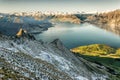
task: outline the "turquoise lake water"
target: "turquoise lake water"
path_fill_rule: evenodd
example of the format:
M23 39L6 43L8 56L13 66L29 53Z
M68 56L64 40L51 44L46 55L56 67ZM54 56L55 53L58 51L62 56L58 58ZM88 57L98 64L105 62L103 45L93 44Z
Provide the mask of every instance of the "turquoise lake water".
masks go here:
M53 27L49 28L48 30L43 32L43 33L36 35L37 39L42 39L43 41L50 42L54 40L55 39L60 39L67 48L69 49L79 46L93 44L105 44L116 48L120 47L120 36L117 35L104 29L102 29L94 25L86 23L78 25L78 24L62 23L58 23Z

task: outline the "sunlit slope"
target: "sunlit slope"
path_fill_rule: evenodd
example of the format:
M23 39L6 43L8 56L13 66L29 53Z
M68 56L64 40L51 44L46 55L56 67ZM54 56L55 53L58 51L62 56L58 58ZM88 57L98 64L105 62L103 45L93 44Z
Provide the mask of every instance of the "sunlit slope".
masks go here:
M106 45L102 44L91 44L93 45L82 46L75 48L71 49L71 51L75 53L79 53L83 55L97 56L101 57L105 57L116 58L120 58L120 49L116 49Z

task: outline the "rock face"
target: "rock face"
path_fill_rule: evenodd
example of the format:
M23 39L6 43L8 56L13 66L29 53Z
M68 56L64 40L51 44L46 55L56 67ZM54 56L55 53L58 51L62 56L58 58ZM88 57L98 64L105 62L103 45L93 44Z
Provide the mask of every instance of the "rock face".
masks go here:
M101 28L102 28L115 33L119 35L120 35L120 15L119 17L120 13L120 9L117 10L104 13L96 14L97 15L88 16L88 22L89 22L98 26Z
M96 69L92 71L90 71L86 65L84 63L82 59L79 59L62 45L62 44L58 39L50 43L46 43L39 41L33 40L35 39L30 39L26 37L22 38L11 38L1 35L0 38L0 59L5 59L3 60L9 64L2 63L0 66L1 67L3 67L2 65L6 65L5 67L9 69L11 69L22 75L22 76L30 78L32 80L98 80L96 79L102 80L106 80L108 77L107 73L103 70ZM7 67L8 66L10 67ZM98 71L100 72L97 72Z
M21 28L16 35L17 37L21 37L25 32L26 34L26 31Z
M26 77L23 75L18 73L16 70L15 70L11 68L15 66L13 66L3 59L0 58L0 80L32 80L30 78Z

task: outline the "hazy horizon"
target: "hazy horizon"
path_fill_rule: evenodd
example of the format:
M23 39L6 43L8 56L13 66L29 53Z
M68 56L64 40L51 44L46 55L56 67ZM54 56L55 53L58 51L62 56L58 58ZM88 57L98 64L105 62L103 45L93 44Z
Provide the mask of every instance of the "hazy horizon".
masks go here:
M51 11L58 12L56 11L63 12L78 12L76 11L83 12L81 11L93 13L96 12L102 12L109 11L117 9L120 9L120 4L119 6L120 0L0 0L0 12L3 13L18 12L29 12L40 11L44 12L47 11Z

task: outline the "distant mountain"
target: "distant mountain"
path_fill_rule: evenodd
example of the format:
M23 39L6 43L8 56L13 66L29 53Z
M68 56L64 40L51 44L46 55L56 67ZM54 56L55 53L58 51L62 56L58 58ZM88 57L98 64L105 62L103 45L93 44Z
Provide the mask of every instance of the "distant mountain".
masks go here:
M109 31L111 31L119 35L120 35L120 9L117 10L108 12L106 12L92 15L87 17L87 21L90 23L94 24L100 27L101 28L105 29Z
M76 15L72 14L43 14L39 12L35 12L37 13L27 13L21 14L23 13L16 13L12 15L19 16L30 17L34 19L35 20L39 20L37 21L42 20L47 20L51 22L67 22L71 23L80 24L81 22L80 17L79 19ZM16 18L17 22L19 19Z
M81 20L73 14L71 15L56 15L50 20L53 22L67 22L76 24L80 24L81 22Z
M120 13L120 9L117 10L108 12L106 12L94 15L88 17L88 20L92 21L97 24L97 23L100 24L106 24L110 26L115 26L116 27L120 26L120 15L119 17Z
M6 14L2 14L1 13L2 17L0 17L0 32L5 35L11 36L15 36L17 32L18 32L20 28L22 28L27 31L27 32L32 34L35 33L40 33L45 30L46 30L50 27L52 27L52 23L46 20L41 20L39 21L34 19L30 17L21 16L17 16L8 14L4 15Z

